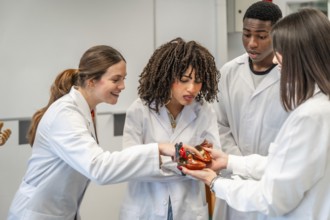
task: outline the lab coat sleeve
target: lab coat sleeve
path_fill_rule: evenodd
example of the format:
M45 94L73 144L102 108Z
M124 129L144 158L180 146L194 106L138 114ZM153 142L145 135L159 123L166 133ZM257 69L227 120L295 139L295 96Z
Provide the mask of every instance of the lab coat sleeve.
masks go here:
M251 154L253 155L244 156L228 155L228 162L227 169L231 171L232 171L233 174L236 174L244 178L254 178L252 179L260 180L264 172L267 161L267 157L256 154Z
M225 74L223 74L220 79L219 86L219 102L215 102L214 105L214 109L216 113L217 118L218 130L219 132L222 149L225 153L230 154L238 155L242 155L242 154L235 140L234 139L231 129L228 118L227 109L224 103L228 101L229 95L227 91L226 78ZM229 67L226 64L225 66L221 68L220 72L223 73L227 72Z
M320 116L320 114L306 113L307 114L293 115L287 120L275 141L275 143L271 144L265 172L260 181L252 180L240 180L220 179L216 181L214 187L217 197L226 200L229 205L234 208L241 211L258 211L271 216L281 216L286 214L295 209L314 184L318 182L325 172L327 163L327 151L330 143L328 133L330 128L328 116Z
M143 125L144 115L144 109L145 107L140 100L134 102L128 109L126 113L125 124L124 128L123 141L123 149L134 148L144 143L143 137L145 132L147 132ZM157 175L149 175L151 176L141 178L140 180L145 181L158 181L156 182L162 181L164 182L171 181L182 178L178 169L177 168L177 172L164 168L163 169L163 165L171 162L168 157L161 156L162 165L160 171Z
M117 183L150 175L155 174L159 172L159 161L158 144L151 144L125 150L118 152L113 152L105 151L100 147L98 145L92 136L86 125L86 121L83 115L79 111L76 106L69 106L54 115L50 128L49 135L50 142L52 143L52 149L68 164L82 174L99 184L106 184Z
M203 126L199 125L200 127L200 129L204 130L204 134L203 135L206 140L213 144L213 148L216 149L222 149L221 141L217 128L217 116L215 111L213 107L215 107L213 105L204 103L205 107L201 110L204 112L200 113L205 117L203 120L204 121Z

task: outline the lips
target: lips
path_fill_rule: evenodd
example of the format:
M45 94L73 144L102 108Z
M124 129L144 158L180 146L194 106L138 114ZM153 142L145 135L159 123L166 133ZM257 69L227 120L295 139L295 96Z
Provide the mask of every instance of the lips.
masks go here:
M185 95L187 96L183 96L184 100L188 102L190 102L194 100L195 96L189 95Z
M121 93L110 93L114 96L119 97L119 94Z
M259 54L255 53L249 53L249 57L252 59L256 59L257 58Z
M256 59L258 57L259 53L254 52L250 51L248 53L250 58L252 59Z

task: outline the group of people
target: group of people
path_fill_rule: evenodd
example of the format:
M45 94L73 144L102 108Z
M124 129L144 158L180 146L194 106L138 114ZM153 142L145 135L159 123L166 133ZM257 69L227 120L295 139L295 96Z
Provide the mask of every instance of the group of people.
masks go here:
M32 147L32 155L28 162L27 171L11 205L8 216L8 220L37 219L50 219L69 220L80 219L79 208L90 180L103 185L129 181L120 216L121 220L134 219L168 220L185 219L209 219L208 207L205 195L205 183L217 197L212 219L330 219L330 138L328 134L330 121L330 21L320 10L307 8L283 17L280 8L271 2L260 1L251 5L244 14L242 39L246 53L227 63L218 71L214 57L204 46L194 41L187 42L180 38L173 39L156 49L139 76L138 97L127 110L123 138L123 150L116 152L105 151L99 146L95 121L96 106L100 103L116 104L121 91L125 88L126 60L118 50L106 45L95 46L87 50L81 58L78 69L68 69L59 74L51 87L51 94L48 104L33 115L29 133L29 142ZM199 155L194 147L205 140L211 142L214 148L204 148L212 155L212 161L207 168L200 170L190 170L175 163L175 144L181 142L186 150Z

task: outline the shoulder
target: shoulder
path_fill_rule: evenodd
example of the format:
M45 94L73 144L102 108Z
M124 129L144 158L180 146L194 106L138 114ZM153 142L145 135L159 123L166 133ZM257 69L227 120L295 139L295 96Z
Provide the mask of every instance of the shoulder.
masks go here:
M74 112L80 111L74 100L68 95L66 95L57 100L51 105L47 111L48 114L52 115L53 119L54 118L59 114L61 115L66 114L71 114Z
M192 107L194 111L197 115L206 116L206 117L210 115L208 114L213 114L213 113L215 114L212 103L209 103L205 101L204 100L203 104L197 103L199 102L194 102L192 105Z
M242 65L247 64L248 64L248 55L245 53L231 60L224 64L220 70L221 74L226 73L232 70L233 69L235 69Z
M87 119L86 115L83 112L76 104L68 95L66 95L59 99L50 106L42 118L40 122L40 127L47 128L52 129L50 128L54 128L57 130L66 130L71 128L72 127L84 127L86 123Z
M321 92L319 92L310 98L302 104L295 109L294 112L299 116L304 117L315 118L320 119L324 117L328 118L330 114L330 101L328 96Z
M138 98L128 107L127 112L127 114L140 114L145 111L148 111L149 109L147 105L139 98Z
M306 130L307 125L309 130L313 124L318 126L317 130L320 132L323 130L330 130L330 104L329 97L323 93L319 92L310 98L295 109L290 113L289 118L285 122L292 127L298 128Z

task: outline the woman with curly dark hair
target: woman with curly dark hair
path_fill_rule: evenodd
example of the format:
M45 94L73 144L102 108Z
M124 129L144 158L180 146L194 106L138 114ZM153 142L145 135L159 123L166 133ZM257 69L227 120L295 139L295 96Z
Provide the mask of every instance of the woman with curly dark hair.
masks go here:
M193 146L199 144L206 139L216 148L220 148L216 117L210 103L217 100L218 84L220 74L216 66L214 58L206 48L194 41L185 42L182 38L177 38L157 48L140 75L138 91L139 97L127 110L122 147L126 148L134 144L157 142L168 142L175 143L181 141ZM208 219L208 208L205 196L205 187L202 182L183 176L177 166L170 157L162 157L162 171L160 175L129 182L128 189L121 211L120 219L191 219Z

